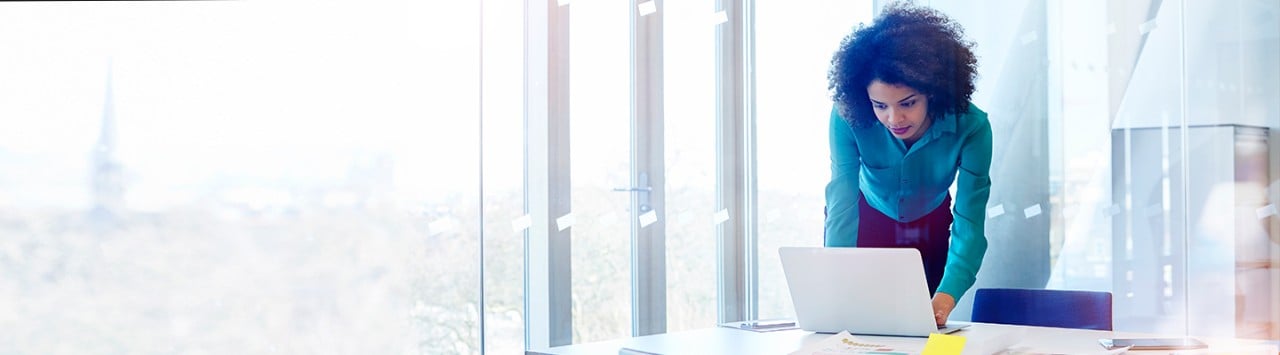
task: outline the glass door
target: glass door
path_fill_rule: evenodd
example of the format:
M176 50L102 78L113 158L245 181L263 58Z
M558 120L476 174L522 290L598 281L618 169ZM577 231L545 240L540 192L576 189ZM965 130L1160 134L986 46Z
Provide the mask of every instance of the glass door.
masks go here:
M670 323L678 322L677 329L690 329L715 325L715 236L713 228L715 137L713 46L715 24L711 1L670 4L660 1L579 0L562 6L569 6L569 138L571 214L557 217L570 232L573 343L578 343L668 332ZM667 209L667 194L672 195L672 209Z

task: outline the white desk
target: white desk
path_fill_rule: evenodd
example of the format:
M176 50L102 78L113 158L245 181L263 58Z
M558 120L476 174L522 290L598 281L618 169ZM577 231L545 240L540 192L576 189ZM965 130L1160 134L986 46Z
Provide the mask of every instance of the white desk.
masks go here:
M833 335L819 334L798 330L790 330L764 333L728 328L717 327L680 332L620 339L594 343L580 344L527 351L526 355L618 354L621 347L664 355L687 354L787 354ZM1011 334L1020 334L1010 353L1084 354L1104 352L1097 340L1101 338L1130 337L1161 337L1157 335L1134 333L1020 326L975 323L970 327L952 334L974 339ZM1227 354L1244 353L1256 353L1277 354L1274 345L1261 345L1259 341L1224 339L1202 339L1211 346L1201 353ZM906 350L923 348L926 338L868 336L854 335L858 338ZM1129 352L1134 353L1170 353L1164 352Z

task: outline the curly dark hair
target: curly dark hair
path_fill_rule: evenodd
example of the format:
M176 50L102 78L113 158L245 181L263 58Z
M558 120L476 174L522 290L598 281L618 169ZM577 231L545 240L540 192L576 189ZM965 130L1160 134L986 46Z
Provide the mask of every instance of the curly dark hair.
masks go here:
M975 87L977 60L971 49L975 45L965 39L962 27L938 11L924 7L917 7L905 2L897 2L886 6L870 26L862 24L843 40L834 56L828 73L829 87L840 114L854 127L867 127L878 121L870 105L867 88L874 79L890 84L903 85L914 89L927 97L929 110L928 117L935 121L944 119L945 115L966 113Z

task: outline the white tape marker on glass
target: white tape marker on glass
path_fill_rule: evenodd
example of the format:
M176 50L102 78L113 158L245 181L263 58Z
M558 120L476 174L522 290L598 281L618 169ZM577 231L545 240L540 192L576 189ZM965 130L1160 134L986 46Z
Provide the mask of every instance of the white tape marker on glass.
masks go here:
M520 217L513 219L511 223L513 232L518 233L522 232L528 228L532 225L532 220L531 216L526 214Z
M712 19L712 25L717 25L728 22L728 18L726 12L720 11L713 14Z
M656 4L654 1L646 1L646 2L638 4L638 11L641 16L646 16L651 14L657 11Z
M727 209L721 209L714 214L713 219L714 224L718 225L719 224L729 220L729 215Z
M1040 215L1042 212L1040 204L1036 204L1024 209L1024 216L1028 219Z
M989 219L997 217L1004 214L1005 212L1003 205L1004 204L1000 204L995 206L987 208L987 218Z
M1263 219L1277 214L1277 209L1274 204L1270 204L1256 210L1256 214L1258 219Z
M658 218L655 210L651 210L647 212L642 214L638 218L640 228L643 228L657 222Z
M572 226L575 222L575 218L574 213L570 212L556 219L556 222L558 231L563 231L568 228Z

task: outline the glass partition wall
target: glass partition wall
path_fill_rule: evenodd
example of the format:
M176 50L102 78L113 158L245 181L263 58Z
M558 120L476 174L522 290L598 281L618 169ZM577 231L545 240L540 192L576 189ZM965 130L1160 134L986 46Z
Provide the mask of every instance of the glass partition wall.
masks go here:
M1114 319L1116 330L1247 338L1280 338L1280 299L1274 296L1279 283L1275 221L1276 147L1269 143L1280 123L1280 4L1248 1L1000 1L997 12L976 9L959 2L933 0L927 3L958 19L978 46L981 77L975 102L990 113L996 138L990 208L986 227L991 245L976 287L1020 287L1109 291L1114 295ZM962 318L972 300L970 294L956 312Z

